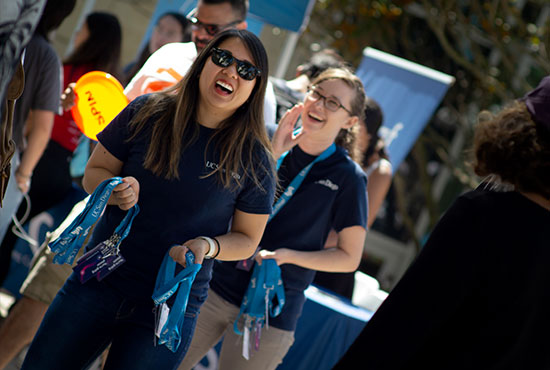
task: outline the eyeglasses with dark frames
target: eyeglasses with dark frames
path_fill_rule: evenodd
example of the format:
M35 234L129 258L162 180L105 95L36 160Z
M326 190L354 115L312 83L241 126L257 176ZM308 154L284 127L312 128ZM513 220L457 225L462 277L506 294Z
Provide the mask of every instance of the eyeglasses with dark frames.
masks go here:
M317 101L322 98L325 108L332 112L336 112L341 108L345 110L349 115L353 116L354 114L344 106L341 103L341 102L334 98L325 96L326 95L321 94L316 86L312 86L308 91L308 98L313 101Z
M253 80L259 75L261 75L261 70L256 67L249 62L240 60L234 57L230 51L221 48L213 47L211 56L212 62L218 66L225 68L229 67L234 63L236 63L236 68L238 75L242 78L246 80Z
M197 30L202 27L208 35L213 36L222 31L237 24L242 22L241 20L237 20L224 25L212 24L207 24L202 22L194 16L187 17L191 24L193 29Z

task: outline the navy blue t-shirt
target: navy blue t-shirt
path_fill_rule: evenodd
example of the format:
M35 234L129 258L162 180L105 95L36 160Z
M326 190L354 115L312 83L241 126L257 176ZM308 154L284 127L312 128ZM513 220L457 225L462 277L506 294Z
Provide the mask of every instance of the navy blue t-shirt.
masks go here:
M318 251L323 249L330 230L334 229L338 232L345 228L358 225L365 227L367 219L366 176L361 167L351 160L344 149L338 147L335 153L323 161L314 164L300 187L288 202L268 224L260 244L262 249L273 250L280 248L287 248L303 251ZM270 325L285 330L294 330L305 300L303 292L313 280L315 272L292 264L282 264L281 268L286 298L285 304L279 316L270 319ZM220 262L215 264L211 287L219 295L236 306L240 306L248 285L252 271L246 271L236 268L236 262ZM315 159L315 156L308 155L296 145L285 158L278 172L281 192L304 167Z
M216 131L199 125L200 132L198 138L182 152L179 164L179 179L167 180L142 167L155 119L131 141L127 140L130 135L128 123L146 100L148 96L143 96L130 103L98 136L99 141L113 155L124 163L120 175L121 177L132 176L138 180L140 187L138 204L141 210L135 218L129 235L121 243L121 253L127 261L103 280L133 300L151 299L158 270L165 255L172 246L200 236L214 237L228 232L231 219L236 209L247 213L267 214L271 212L275 186L273 177L256 166L263 190L259 188L250 177L246 176L240 188L233 190L224 188L215 175L203 177L219 164L219 156L215 150L215 143L207 146L208 139ZM107 206L104 214L96 226L88 246L92 247L109 238L126 213L117 206ZM205 259L192 287L193 292L207 293L213 261ZM270 168L268 153L259 148L255 155L266 168Z

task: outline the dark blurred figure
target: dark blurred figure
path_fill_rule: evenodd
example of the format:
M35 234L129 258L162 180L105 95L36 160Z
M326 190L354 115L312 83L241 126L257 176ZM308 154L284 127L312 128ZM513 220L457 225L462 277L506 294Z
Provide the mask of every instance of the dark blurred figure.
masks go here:
M478 188L459 197L438 223L418 257L375 314L335 369L365 368L374 369L550 369L550 357L548 353L548 333L550 329L550 275L549 262L550 218L550 75L522 100L513 103L494 116L487 112L482 113L475 131L473 168L479 176L490 176Z

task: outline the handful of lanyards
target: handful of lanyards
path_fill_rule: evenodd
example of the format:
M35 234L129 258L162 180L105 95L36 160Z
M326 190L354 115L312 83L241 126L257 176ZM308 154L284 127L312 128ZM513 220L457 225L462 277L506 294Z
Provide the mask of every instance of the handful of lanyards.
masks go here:
M285 302L285 296L283 284L281 276L281 271L275 260L271 259L264 259L261 265L256 264L238 315L234 323L234 332L243 336L243 344L242 355L248 360L250 356L250 349L252 342L255 350L259 349L261 333L263 326L269 327L269 316L274 317L280 314ZM238 320L241 315L245 316L244 333L238 329Z
M91 228L100 217L114 188L123 182L121 177L113 177L102 182L90 197L84 209L56 240L49 243L50 249L56 254L53 261L58 264L72 264L75 258ZM123 239L129 234L133 220L139 212L139 208L136 203L127 213L110 238L100 243L81 257L73 269L77 274L82 284L94 276L100 281L126 261L120 253L120 245Z
M195 263L195 256L190 250L185 254L186 262L186 267L175 275L176 262L166 253L158 273L154 291L152 297L155 303L155 311L156 315L155 326L155 335L156 343L160 345L166 345L172 352L176 352L181 342L181 331L191 288L196 276L202 265ZM170 308L166 301L177 292L176 298Z

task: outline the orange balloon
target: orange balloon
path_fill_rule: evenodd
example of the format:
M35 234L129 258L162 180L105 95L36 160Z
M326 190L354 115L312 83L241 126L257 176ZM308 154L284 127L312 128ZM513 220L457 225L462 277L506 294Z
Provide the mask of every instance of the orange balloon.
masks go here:
M84 135L93 140L97 140L97 134L103 130L112 120L129 102L123 92L123 87L116 78L107 73L99 71L92 71L81 76L76 83L74 90L76 97L76 103L71 109L75 122Z

